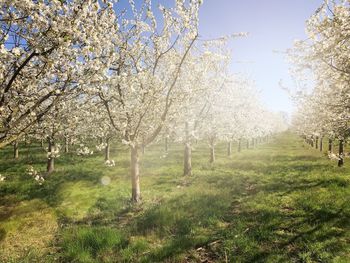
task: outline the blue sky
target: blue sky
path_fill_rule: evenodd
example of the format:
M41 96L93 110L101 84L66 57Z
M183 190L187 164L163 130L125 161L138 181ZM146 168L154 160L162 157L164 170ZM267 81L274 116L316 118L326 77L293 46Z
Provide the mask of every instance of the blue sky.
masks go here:
M237 38L230 43L230 48L233 56L231 66L231 71L236 73L240 71L256 81L257 88L261 91L262 100L269 109L276 111L285 111L289 113L293 113L293 106L286 92L280 88L279 82L282 80L283 85L293 89L294 84L288 73L289 64L284 54L273 52L275 50L283 52L292 47L295 39L306 39L305 28L305 22L316 10L323 2L323 0L205 0L200 10L200 34L203 39L210 39L239 32L249 32L249 36L245 38ZM166 6L172 5L175 0L152 0L153 7L156 8L159 3ZM119 4L120 8L128 8L127 0L121 0ZM135 0L137 6L141 6L142 0Z
M232 41L230 45L233 57L231 67L231 71L245 73L256 81L257 87L261 92L263 101L268 108L277 111L286 111L290 113L294 110L287 94L279 86L279 81L282 80L284 85L293 88L294 85L288 73L288 64L283 54L277 54L272 50L277 50L284 51L292 46L295 39L305 39L305 22L323 2L323 0L205 0L200 11L200 35L204 38L212 38L237 32L249 32L250 36ZM250 63L236 63L240 61L245 61Z

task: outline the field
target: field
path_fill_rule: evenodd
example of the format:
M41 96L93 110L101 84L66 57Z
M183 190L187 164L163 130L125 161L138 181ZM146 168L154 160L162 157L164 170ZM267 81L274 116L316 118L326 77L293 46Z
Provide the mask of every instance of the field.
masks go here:
M120 145L112 149L111 156L116 162L116 167L105 167L101 152L88 157L78 157L74 153L64 154L56 161L56 170L42 185L38 185L25 171L30 164L40 171L45 169L46 155L39 145L20 146L20 160L12 160L12 147L0 151L0 173L7 179L0 183L0 262L345 262L350 262L350 164L345 159L345 166L339 168L322 153L306 145L292 133L285 133L254 149L245 149L239 154L234 149L232 157L226 157L226 144L217 145L217 161L212 165L208 164L209 150L205 143L194 144L193 159L194 176L184 178L182 174L183 145L170 144L169 154L165 155L162 144L150 146L142 157L141 174L141 185L142 201L140 205L130 203L129 155L125 146Z

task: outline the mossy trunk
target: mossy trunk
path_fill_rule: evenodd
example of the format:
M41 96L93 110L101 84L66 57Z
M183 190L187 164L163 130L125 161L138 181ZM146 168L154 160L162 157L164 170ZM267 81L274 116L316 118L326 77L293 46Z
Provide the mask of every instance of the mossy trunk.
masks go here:
M140 184L139 171L139 148L136 146L132 147L130 147L131 151L131 174L132 192L132 196L131 198L132 202L137 203L141 200Z
M343 166L344 162L344 142L343 140L339 140L339 154L338 167L339 167Z
M15 142L14 140L13 149L14 150L13 155L14 159L18 159L19 157L19 147L17 139Z

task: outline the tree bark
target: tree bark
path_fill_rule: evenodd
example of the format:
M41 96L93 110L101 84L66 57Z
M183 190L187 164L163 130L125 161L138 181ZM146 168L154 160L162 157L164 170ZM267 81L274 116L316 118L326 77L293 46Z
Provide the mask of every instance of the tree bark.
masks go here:
M316 136L315 141L315 148L318 149L318 143L319 139L318 136Z
M185 124L185 137L186 143L185 141L184 158L184 176L188 176L192 175L192 153L190 137L189 128L189 124L187 121Z
M328 151L331 153L333 153L333 143L332 139L329 139L328 144Z
M168 139L166 136L165 141L165 151L167 154L168 150Z
M241 139L239 139L238 142L238 152L241 152Z
M232 142L230 142L232 141L228 142L227 149L227 155L230 157L232 153Z
M338 167L339 167L343 166L344 162L344 142L343 140L339 140L339 156Z
M47 172L48 174L53 172L54 170L54 157L50 154L47 161ZM48 140L48 152L56 151L55 150L55 145L54 141L50 138Z
M109 161L110 159L110 141L108 137L106 140L105 155L105 161Z
M210 163L214 163L215 161L215 148L214 144L211 144L210 149Z
M65 137L65 141L64 148L65 146L64 150L65 148L64 152L67 153L69 152L69 141L68 137Z
M45 140L41 139L41 148L44 148L44 141Z
M319 148L321 153L323 150L323 137L320 137L320 147Z
M19 157L19 150L18 141L17 140L13 142L15 143L13 144L14 148L14 159L18 159Z
M140 186L139 169L139 150L138 146L133 146L135 147L130 147L131 149L131 173L132 193L132 199L131 197L132 202L137 203L141 200Z
M192 161L191 163L192 153L191 145L189 142L185 144L184 157L184 176L191 176L192 174Z

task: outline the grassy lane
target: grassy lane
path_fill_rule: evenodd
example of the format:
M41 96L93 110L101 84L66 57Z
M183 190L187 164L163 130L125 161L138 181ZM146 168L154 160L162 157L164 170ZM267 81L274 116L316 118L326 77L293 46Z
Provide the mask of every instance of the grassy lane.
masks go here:
M0 151L0 173L8 178L5 182L0 182L0 262L350 262L350 165L346 162L344 167L339 168L317 151L306 146L294 135L287 133L276 138L273 142L226 157L226 145L219 145L217 151L217 162L213 165L208 165L209 151L205 144L196 146L193 155L194 177L182 178L182 145L171 145L169 154L165 156L161 145L150 147L142 159L141 180L142 204L134 207L129 203L130 187L128 175L128 155L126 149L120 146L113 149L112 155L117 167L105 167L102 157L97 154L87 158L79 157L70 154L60 157L57 162L57 171L40 187L25 173L28 163L39 169L45 168L45 154L38 146L22 149L20 161L11 160L11 148ZM101 184L101 178L112 180L108 185Z

